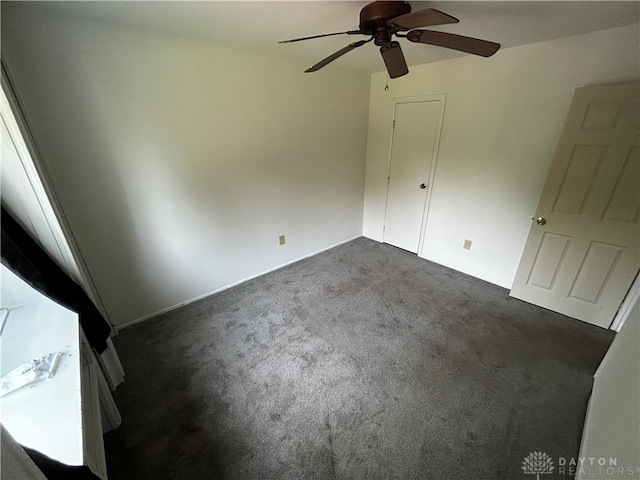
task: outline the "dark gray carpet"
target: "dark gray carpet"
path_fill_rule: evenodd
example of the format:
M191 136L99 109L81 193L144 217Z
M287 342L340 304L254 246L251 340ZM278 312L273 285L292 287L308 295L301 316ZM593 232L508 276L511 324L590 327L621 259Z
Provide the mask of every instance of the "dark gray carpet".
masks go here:
M108 471L111 480L138 479L531 479L521 471L523 458L531 451L543 451L552 456L576 457L593 374L613 338L613 333L510 298L504 289L432 263L398 249L362 238L122 331L115 342L128 376L114 396L123 416L123 425L105 436ZM567 475L544 475L545 480L571 478Z

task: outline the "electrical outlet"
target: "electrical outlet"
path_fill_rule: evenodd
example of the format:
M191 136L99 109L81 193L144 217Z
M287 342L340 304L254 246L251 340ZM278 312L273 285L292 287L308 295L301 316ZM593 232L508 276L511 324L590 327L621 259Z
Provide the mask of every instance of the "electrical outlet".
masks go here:
M284 245L286 243L285 240L285 235L281 235L280 237L279 235L279 245Z
M465 239L464 243L463 248L469 250L471 249L472 241L467 239Z

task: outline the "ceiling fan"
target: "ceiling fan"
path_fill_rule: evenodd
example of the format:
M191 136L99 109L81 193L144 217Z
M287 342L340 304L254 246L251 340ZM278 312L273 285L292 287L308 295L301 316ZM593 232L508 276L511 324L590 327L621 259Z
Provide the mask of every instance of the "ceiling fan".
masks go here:
M351 43L307 69L305 72L315 72L350 51L372 41L379 47L390 78L395 78L408 74L408 68L399 43L392 39L394 35L412 42L438 46L486 57L491 56L500 48L500 44L471 37L436 31L419 29L421 27L458 23L458 19L438 10L430 8L412 12L410 4L405 1L385 1L381 0L366 5L360 12L360 20L359 29L343 32L324 34L282 41L278 43L288 43L336 35L367 35L371 38Z

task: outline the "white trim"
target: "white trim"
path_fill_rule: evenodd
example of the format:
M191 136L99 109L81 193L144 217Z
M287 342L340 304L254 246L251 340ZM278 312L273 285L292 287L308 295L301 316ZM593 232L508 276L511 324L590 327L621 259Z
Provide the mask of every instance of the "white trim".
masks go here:
M118 331L149 319L195 302L248 281L275 271L305 259L316 255L336 247L347 243L363 236L358 235L339 242L293 260L259 273L227 285L212 291L188 300L163 309L153 313L114 327Z
M96 372L96 376L98 381L98 395L100 402L100 407L102 432L103 434L115 429L121 425L122 421L122 417L112 396L110 388L106 378L101 372L99 366L94 364L93 366Z
M3 134L6 133L7 147L11 149L15 155L8 154L2 158L2 173L3 179L2 205L13 217L49 255L54 262L71 278L77 283L82 283L80 273L63 233L57 221L44 187L36 170L8 100L3 88L0 98L0 116L2 120ZM6 189L10 192L5 196Z
M106 339L107 346L106 350L100 354L95 355L108 383L111 391L115 391L118 385L124 382L125 374L123 367L111 338Z
M393 102L392 125L392 132L388 155L388 163L387 176L389 180L391 172L391 157L393 149L393 143L395 135L395 117L397 105L409 103L434 102L441 102L441 107L435 133L428 182L428 188L424 204L417 250L416 254L423 259L423 249L426 236L426 231L435 177L439 147L441 137L446 101L446 94L442 94L435 94L418 96L400 97L394 97ZM385 209L383 220L383 230L381 243L384 243L384 237L386 222L389 188L391 182L387 182Z
M590 423L591 408L593 396L593 389L592 392L589 396L587 405L586 410L585 417L582 428L582 433L579 450L579 458L583 458L582 455L583 454L586 441L586 438L588 434L586 426ZM595 375L594 373L594 383L595 381Z
M431 203L435 180L435 174L437 166L438 155L443 123L446 104L446 94L440 94L436 95L430 95L429 97L437 98L441 103L441 108L438 120L432 153L432 158L431 167L429 175L429 188L425 200L421 229L419 240L419 245L417 253L419 257L424 258L424 245L426 238L427 225Z
M632 309L640 297L640 274L637 275L613 320L609 329L619 332L627 319Z
M21 102L18 94L14 88L10 73L4 59L1 65L1 85L16 123L28 152L33 167L44 189L47 198L55 216L55 220L62 231L63 235L80 275L81 285L103 316L112 324L88 269L81 251L66 217L55 182L49 171L41 148L29 126L28 116L21 106Z

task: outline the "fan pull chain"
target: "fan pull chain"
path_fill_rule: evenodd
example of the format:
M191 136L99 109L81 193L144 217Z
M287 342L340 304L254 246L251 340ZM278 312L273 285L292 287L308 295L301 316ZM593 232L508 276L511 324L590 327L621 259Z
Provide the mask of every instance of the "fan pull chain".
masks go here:
M388 86L389 79L389 75L387 71L386 84L384 90L387 91L389 91L389 84Z

